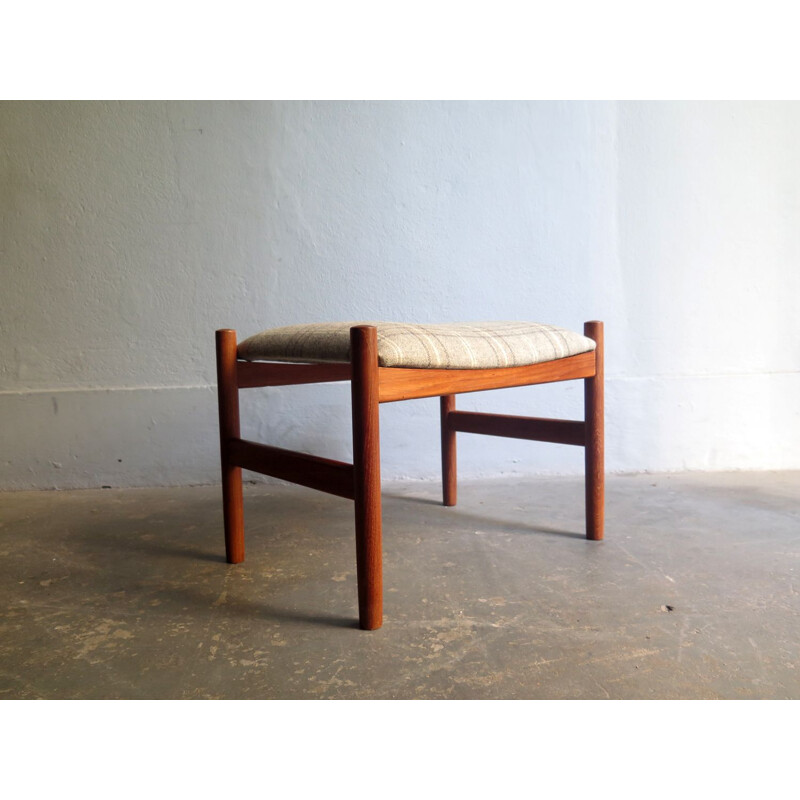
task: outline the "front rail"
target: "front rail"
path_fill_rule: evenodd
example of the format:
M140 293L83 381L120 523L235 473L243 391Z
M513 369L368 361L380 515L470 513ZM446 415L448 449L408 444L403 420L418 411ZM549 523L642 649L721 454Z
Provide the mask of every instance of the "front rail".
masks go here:
M379 399L381 403L521 386L591 377L595 375L595 351L583 353L559 359L526 366L485 369L441 369L379 368Z
M486 369L424 369L389 367L379 367L379 403L538 384L593 377L596 372L595 351L526 366ZM274 362L251 362L239 360L237 364L237 388L249 388L344 381L350 381L352 374L351 365L347 363L313 364Z

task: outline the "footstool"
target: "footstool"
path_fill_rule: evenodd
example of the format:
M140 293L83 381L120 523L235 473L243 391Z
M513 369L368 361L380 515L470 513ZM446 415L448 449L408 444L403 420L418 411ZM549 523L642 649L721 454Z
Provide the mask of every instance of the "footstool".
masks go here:
M593 540L603 539L604 504L603 427L603 322L585 322L584 335L551 325L527 322L495 322L444 324L417 324L374 322L313 323L266 330L238 343L234 329L217 330L216 339L224 524L227 562L238 563L244 560L242 468L354 500L359 619L361 629L374 630L382 625L382 580L379 404L433 396L440 396L443 505L456 504L456 432L465 432L584 446L586 475L586 538ZM353 446L353 464L349 464L241 439L240 434L238 391L245 388L343 381L351 381ZM585 420L581 421L457 411L456 394L568 380L584 379Z

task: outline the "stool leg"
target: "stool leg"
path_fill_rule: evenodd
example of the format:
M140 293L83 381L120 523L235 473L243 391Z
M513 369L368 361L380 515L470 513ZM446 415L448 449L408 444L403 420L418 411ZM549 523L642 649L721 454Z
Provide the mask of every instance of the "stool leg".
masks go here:
M455 506L457 499L457 470L456 447L456 432L447 426L447 416L450 412L455 410L455 395L442 395L440 399L441 430L442 466L443 494L443 506Z
M382 580L380 459L377 330L371 326L359 326L351 329L353 456L357 572L360 628L367 630L378 629L382 623Z
M231 439L240 437L240 424L236 364L237 344L235 331L228 329L216 330L216 345L222 484L226 555L228 563L241 563L244 559L244 530L241 468L230 464L229 443Z
M586 537L592 540L602 540L604 535L604 349L603 322L591 321L584 324L584 335L596 341L596 373L594 377L584 379L586 436L585 449L586 493Z

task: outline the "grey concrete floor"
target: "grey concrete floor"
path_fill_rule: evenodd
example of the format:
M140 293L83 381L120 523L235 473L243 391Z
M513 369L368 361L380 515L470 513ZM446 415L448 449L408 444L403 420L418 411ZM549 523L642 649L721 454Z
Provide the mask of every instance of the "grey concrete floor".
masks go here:
M259 484L246 486L247 560L235 566L225 564L218 487L6 493L0 500L0 698L800 698L800 472L611 476L607 488L607 539L600 544L583 539L583 481L575 478L532 478L461 482L457 508L440 507L438 483L384 485L384 628L371 633L357 630L352 508L350 502L297 487Z

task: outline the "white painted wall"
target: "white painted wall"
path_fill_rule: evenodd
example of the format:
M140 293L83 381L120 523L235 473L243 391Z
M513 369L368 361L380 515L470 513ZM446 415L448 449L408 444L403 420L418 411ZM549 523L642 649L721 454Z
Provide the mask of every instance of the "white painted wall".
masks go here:
M609 470L752 469L800 468L800 155L800 104L794 103L0 103L0 488L154 485L211 482L217 479L213 330L233 326L244 336L267 327L299 322L358 318L422 321L532 319L579 329L585 319L605 319L607 342L607 457ZM350 459L347 385L251 390L243 394L244 433L267 442L341 459ZM438 400L421 400L381 407L384 477L438 477ZM582 471L581 449L461 435L459 457L461 475ZM463 396L462 408L580 417L582 389L577 383Z

